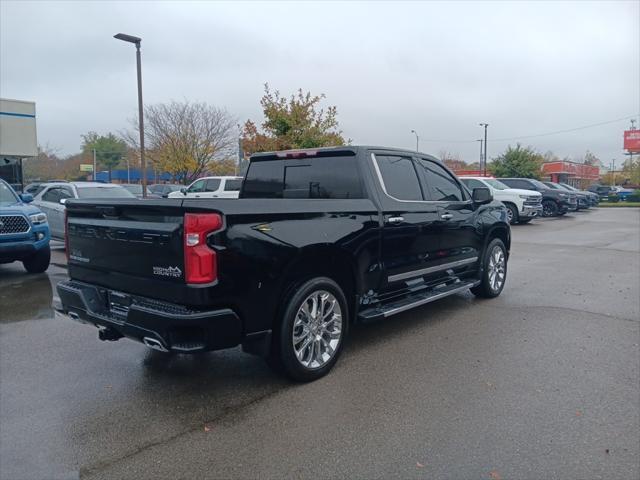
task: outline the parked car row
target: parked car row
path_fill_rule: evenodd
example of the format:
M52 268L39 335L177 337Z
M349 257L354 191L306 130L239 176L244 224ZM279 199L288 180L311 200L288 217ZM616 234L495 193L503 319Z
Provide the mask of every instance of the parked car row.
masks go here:
M482 186L490 188L495 198L503 203L507 208L510 224L521 223L527 223L537 216L551 217L563 215L570 211L575 211L589 208L598 204L600 199L598 195L589 191L583 191L564 183L542 182L534 179L520 178L499 178L462 176L460 180L470 189Z

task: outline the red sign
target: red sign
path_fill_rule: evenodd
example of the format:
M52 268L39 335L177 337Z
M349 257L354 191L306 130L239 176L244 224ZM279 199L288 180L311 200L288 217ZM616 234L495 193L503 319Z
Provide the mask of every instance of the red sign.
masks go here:
M628 130L624 132L624 149L631 152L640 152L640 130Z

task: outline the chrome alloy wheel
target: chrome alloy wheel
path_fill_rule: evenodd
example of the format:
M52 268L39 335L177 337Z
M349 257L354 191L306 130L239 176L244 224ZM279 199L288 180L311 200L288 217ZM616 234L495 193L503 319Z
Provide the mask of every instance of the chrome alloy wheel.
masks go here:
M490 288L495 292L499 291L505 281L506 263L504 251L496 244L491 251L488 264L488 276Z
M324 290L319 290L310 294L302 303L296 315L293 325L292 340L294 352L300 364L309 369L316 369L323 366L332 359L342 338L342 313L340 304L334 295Z

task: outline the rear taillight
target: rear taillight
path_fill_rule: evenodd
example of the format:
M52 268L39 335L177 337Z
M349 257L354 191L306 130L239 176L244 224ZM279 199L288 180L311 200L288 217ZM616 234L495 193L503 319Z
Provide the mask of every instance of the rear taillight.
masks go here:
M184 254L185 280L187 283L198 284L214 282L217 278L217 258L216 251L210 248L207 244L207 236L212 233L221 229L223 224L221 215L213 213L200 214L188 213L184 215Z
M69 244L69 238L68 217L68 211L65 207L64 224L65 222L65 251L67 263L68 265L70 257Z

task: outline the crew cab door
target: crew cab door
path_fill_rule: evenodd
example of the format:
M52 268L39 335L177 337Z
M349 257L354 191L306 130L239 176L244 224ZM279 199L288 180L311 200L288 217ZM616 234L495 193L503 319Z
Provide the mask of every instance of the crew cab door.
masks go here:
M482 250L483 236L477 232L474 224L475 214L475 207L469 195L454 175L433 159L421 156L416 159L416 163L423 189L428 192L429 198L437 205L440 239L438 256L449 269L454 270L460 268L465 268L476 263Z
M380 198L383 212L383 220L381 250L384 274L380 291L388 293L406 288L414 282L420 281L425 276L431 278L443 274L436 265L441 261L438 256L440 231L438 205L425 199L425 194L420 183L413 157L381 152L370 155L383 192Z

